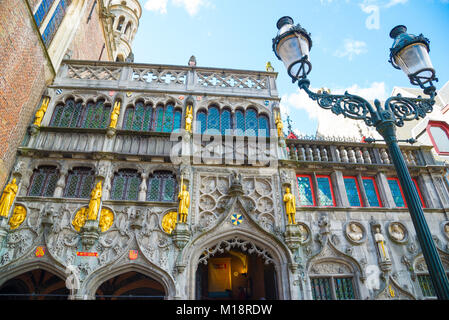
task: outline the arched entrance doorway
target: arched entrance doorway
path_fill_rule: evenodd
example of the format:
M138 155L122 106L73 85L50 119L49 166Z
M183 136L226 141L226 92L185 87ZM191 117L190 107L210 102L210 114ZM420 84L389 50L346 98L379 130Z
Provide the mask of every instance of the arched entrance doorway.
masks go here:
M155 300L164 299L166 295L164 288L159 282L147 276L137 272L132 271L121 274L102 283L97 290L95 294L96 299L101 300L121 300L125 299L142 300Z
M245 300L278 299L276 277L276 273L273 262L269 256L260 254L256 247L250 249L245 247L235 247L229 248L223 243L215 248L215 254L204 253L200 258L196 273L196 299L206 300L213 299Z
M64 300L68 299L69 291L66 287L65 281L52 273L42 269L37 269L22 274L11 279L4 283L0 288L0 300Z

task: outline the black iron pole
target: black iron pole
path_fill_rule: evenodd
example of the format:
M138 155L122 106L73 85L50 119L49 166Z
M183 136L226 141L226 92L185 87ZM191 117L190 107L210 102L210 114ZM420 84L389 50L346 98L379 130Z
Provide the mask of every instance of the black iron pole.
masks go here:
M412 180L398 143L396 135L396 126L393 120L384 120L379 121L375 129L382 135L389 149L392 160L397 172L398 177L404 193L405 198L417 236L419 242L428 268L429 274L437 296L441 300L449 300L449 282L426 221L421 203L420 203L418 194Z

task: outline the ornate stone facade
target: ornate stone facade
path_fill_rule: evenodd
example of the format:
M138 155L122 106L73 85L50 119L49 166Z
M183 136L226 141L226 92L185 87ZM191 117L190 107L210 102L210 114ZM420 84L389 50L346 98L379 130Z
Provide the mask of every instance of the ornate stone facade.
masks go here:
M4 236L0 251L0 287L12 279L37 267L52 273L63 279L71 279L70 299L97 299L102 283L128 272L137 272L157 281L166 299L198 299L204 297L203 275L214 259L236 251L249 259L247 276L258 267L265 283L265 295L272 286L271 298L284 299L420 299L432 296L421 290L427 271L407 208L397 207L397 195L390 186L395 175L385 145L326 140L292 140L277 136L275 117L279 111L275 72L201 69L197 67L68 61L64 61L53 84L47 88L50 102L40 126L31 127L30 135L18 150L18 159L11 173L19 187L13 206L26 208L26 218L13 230L4 220L0 226ZM448 188L442 178L446 168L435 163L429 149L424 147L404 147L403 151L421 194L427 220L444 263L449 267ZM265 128L263 116L271 130L269 136L245 134L201 134L201 112L209 112L206 126L213 125L212 108L220 109L222 130L228 113L233 122L227 129L237 129L240 110L258 117L259 129ZM90 192L99 180L102 184L101 209L112 213L110 227L99 229L99 219L87 221L77 230L74 225L75 215L89 205ZM191 197L187 223L180 223L172 213L178 211L177 194L183 184ZM287 185L296 199L296 224L289 224L282 198ZM193 105L193 133L183 132L187 104ZM108 128L110 111L117 101L121 103L120 114L115 128ZM348 178L357 181L359 205L354 205L350 196ZM158 111L175 124L169 130L162 126ZM247 298L263 297L262 289L255 289ZM71 122L84 109L90 117ZM145 122L145 111L155 115L154 120ZM148 123L149 129L136 128L138 123ZM384 238L379 245L376 227ZM48 182L37 185L39 175ZM98 117L98 124L84 122ZM82 191L88 180L92 187ZM310 204L305 201L310 188ZM236 271L234 282L242 276Z

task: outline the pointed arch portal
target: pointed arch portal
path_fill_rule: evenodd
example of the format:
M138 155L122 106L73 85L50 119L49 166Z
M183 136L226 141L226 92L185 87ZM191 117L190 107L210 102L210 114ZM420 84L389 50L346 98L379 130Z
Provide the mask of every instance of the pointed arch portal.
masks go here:
M200 257L196 273L196 287L195 298L199 300L221 299L238 300L243 300L278 299L277 277L272 257L266 251L251 243L236 238L226 241L222 241L214 247L207 249Z

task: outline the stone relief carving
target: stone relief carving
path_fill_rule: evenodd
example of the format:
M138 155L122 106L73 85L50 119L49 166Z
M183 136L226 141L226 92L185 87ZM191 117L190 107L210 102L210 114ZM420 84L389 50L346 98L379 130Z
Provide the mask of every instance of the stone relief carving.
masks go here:
M356 245L359 245L365 242L366 238L366 231L364 227L361 223L354 221L350 221L352 222L347 223L344 229L344 233L349 242Z
M387 228L390 239L394 242L399 244L403 244L407 242L408 238L408 233L406 228L402 223L398 222L390 222Z

